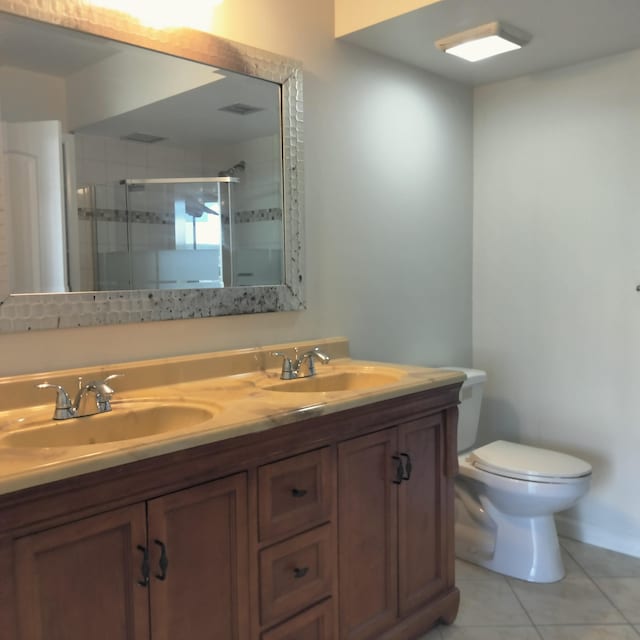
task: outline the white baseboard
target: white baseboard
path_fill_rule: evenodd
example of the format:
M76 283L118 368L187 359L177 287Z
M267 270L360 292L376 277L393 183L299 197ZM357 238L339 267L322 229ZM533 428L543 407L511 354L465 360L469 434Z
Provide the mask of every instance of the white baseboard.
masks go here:
M581 521L562 515L555 516L557 530L559 535L567 537L589 544L611 550L628 555L640 558L640 541L637 535L630 534L629 536L621 535Z

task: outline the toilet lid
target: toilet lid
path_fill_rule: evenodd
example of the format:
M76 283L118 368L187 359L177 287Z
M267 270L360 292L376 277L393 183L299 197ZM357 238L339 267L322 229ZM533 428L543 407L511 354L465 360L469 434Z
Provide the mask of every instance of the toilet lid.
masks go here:
M588 475L592 472L591 466L586 462L573 456L549 450L503 441L497 441L479 448L470 453L469 460L474 466L485 471L515 478L529 480L557 478L576 478Z

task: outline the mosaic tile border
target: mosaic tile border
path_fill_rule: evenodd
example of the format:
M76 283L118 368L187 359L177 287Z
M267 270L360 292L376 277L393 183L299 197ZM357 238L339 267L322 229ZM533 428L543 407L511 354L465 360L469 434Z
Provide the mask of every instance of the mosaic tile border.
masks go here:
M283 219L283 213L281 207L234 212L234 223L239 224L266 221L278 221ZM112 209L96 209L79 207L78 212L78 218L84 220L95 220L101 222L128 222L128 215L126 210ZM136 223L163 224L173 225L175 220L175 213L161 213L150 211L130 211L131 221ZM222 213L222 221L228 224L229 216Z
M188 29L159 30L143 27L126 13L90 6L78 0L0 0L0 11L65 27L277 82L282 85L284 190L285 284L277 286L237 287L222 289L170 290L8 295L8 241L4 211L0 209L0 333L176 319L198 318L227 315L298 310L305 308L303 267L304 261L303 231L304 173L303 148L303 76L301 67L296 61L209 34ZM2 193L2 178L0 174L0 197Z
M129 219L127 210L111 209L78 208L78 218L84 220L95 220L99 222L116 222L127 223ZM171 213L161 213L149 211L130 211L131 222L151 224L173 225L175 220L175 214Z
M281 208L268 208L266 209L262 209L242 211L235 212L234 217L234 223L239 224L267 221L273 221L282 220L283 216Z

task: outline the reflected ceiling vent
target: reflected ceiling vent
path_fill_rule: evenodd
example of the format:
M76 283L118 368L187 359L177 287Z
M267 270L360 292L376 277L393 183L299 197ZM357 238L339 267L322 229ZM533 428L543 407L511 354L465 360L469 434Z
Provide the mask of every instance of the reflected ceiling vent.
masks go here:
M242 103L236 103L217 109L221 111L233 113L239 115L246 115L258 112L264 110L263 108L253 106Z
M121 137L122 140L126 140L149 144L158 142L166 139L165 137L161 137L144 133L134 132Z

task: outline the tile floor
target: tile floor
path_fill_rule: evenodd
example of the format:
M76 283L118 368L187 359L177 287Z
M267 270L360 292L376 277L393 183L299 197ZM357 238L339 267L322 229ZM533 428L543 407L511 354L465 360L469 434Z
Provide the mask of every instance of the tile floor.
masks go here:
M450 626L439 626L419 640L640 640L640 559L627 556L567 539L560 538L567 575L561 582L550 584L534 584L502 576L462 561L456 560L456 581L461 593L461 604L455 623Z

